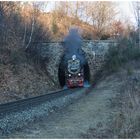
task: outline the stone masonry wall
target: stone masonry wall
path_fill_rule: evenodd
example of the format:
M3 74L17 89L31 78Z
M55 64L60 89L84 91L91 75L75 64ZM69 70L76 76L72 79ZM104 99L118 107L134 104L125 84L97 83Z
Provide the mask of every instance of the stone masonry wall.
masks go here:
M94 78L97 72L101 70L103 65L105 64L105 60L106 60L105 56L108 51L108 50L110 46L114 46L114 48L117 44L118 43L108 40L104 41L88 41L83 44L82 48L86 54L86 57L89 65L90 71L90 81L91 83L94 82Z
M109 40L107 42L107 40L105 41L84 41L82 48L86 55L86 59L87 59L90 70L90 81L91 83L94 82L94 78L96 74L102 67L105 62L105 54L107 53L109 46L116 46L117 43L114 42ZM63 57L64 50L61 44L59 43L49 43L48 45L44 44L43 48L48 48L47 49L46 53L44 49L43 49L42 53L43 55L47 55L49 58L49 63L46 64L46 67L48 75L50 75L50 80L52 80L54 84L54 85L59 86L58 71L59 66L61 59L62 55Z

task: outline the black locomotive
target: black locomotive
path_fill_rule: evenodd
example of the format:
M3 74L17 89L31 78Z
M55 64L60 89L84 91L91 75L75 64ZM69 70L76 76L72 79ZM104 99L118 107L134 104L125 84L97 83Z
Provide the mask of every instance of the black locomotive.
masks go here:
M76 55L74 55L73 54L72 59L68 60L67 70L65 71L65 75L66 79L65 79L67 87L71 88L76 87L83 87L84 83L84 72L83 68L81 68L80 64L80 60L76 58Z

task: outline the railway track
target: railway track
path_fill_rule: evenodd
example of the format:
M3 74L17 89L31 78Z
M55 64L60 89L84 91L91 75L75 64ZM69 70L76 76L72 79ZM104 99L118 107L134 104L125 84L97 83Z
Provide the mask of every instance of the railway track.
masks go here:
M46 94L31 98L19 100L17 101L11 102L4 104L0 104L0 136L11 133L12 132L17 129L19 129L23 127L28 126L28 124L33 122L43 117L47 117L49 114L50 113L58 109L58 110L61 109L67 105L78 99L84 95L85 94L90 92L90 88L77 88L75 89L71 89L61 90L47 94Z
M33 107L43 103L47 101L50 101L56 98L57 98L71 94L79 89L64 89L66 90L61 90L54 92L53 92L46 94L30 98L20 100L16 101L3 104L0 104L0 116L2 116L9 113L16 112L21 110L25 110L25 109Z

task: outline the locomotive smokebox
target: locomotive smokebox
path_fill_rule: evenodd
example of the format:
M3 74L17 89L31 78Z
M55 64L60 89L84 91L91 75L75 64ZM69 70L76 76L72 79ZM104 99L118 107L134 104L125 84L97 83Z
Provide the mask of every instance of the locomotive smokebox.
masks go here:
M89 67L86 59L85 56L84 52L81 48L83 41L82 43L82 38L79 33L78 30L79 29L73 28L71 30L70 28L69 34L64 38L63 43L64 50L64 54L60 63L59 68L58 74L59 78L60 85L63 87L63 86L67 84L67 83L68 78L72 78L70 80L71 82L75 78L77 82L80 78L83 82L85 81L89 81ZM73 77L69 77L72 75L73 75ZM81 84L79 85L82 85L82 81ZM79 77L77 77L78 74ZM76 79L75 77L76 77L78 78ZM73 73L72 71L73 69ZM82 79L83 77L83 81ZM76 87L76 84L75 85Z

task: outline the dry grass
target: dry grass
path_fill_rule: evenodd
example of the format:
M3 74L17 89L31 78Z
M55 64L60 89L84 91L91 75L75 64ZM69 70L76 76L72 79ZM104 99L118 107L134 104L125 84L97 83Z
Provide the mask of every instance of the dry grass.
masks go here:
M52 81L49 79L44 70L41 69L39 64L35 64L31 57L27 58L26 54L22 49L15 45L15 46L11 48L7 45L0 48L1 49L0 54L0 103L3 103L16 100L30 97L38 95L43 94L51 90L54 90L54 88L52 84Z
M116 134L118 138L139 138L140 136L140 87L140 75L136 74L133 74L127 78L123 86L122 84L120 95L120 100L122 105L120 110L121 118L118 116L115 117L113 123L114 121L114 127L113 127L115 131L114 130L115 136Z
M105 124L99 125L102 127L95 126L97 127L93 128L89 128L89 129L86 133L81 135L82 138L140 138L140 68L139 61L132 61L128 63L122 68L122 66L120 70L118 73L118 77L122 83L117 89L119 94L115 97L110 100L110 107L112 110L113 114L111 114L108 116L108 120L107 125ZM129 72L129 67L131 70L131 72ZM101 126L106 126L104 127ZM131 65L131 69L130 67Z

